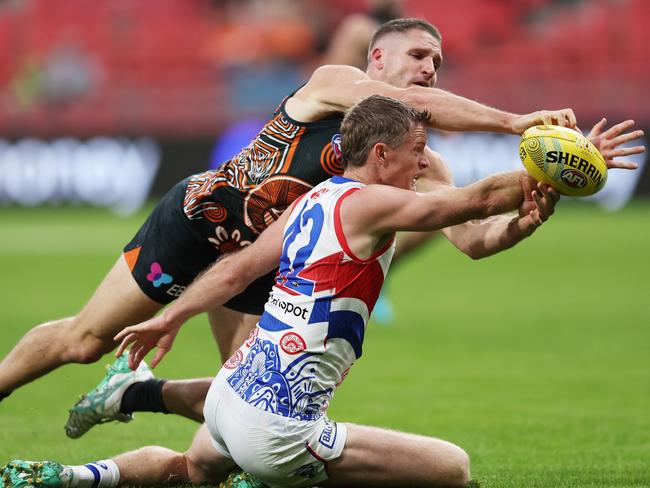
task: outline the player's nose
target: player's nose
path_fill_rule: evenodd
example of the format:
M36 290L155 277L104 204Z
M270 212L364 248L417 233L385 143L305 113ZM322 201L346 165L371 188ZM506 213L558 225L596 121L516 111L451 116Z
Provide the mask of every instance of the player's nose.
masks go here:
M422 72L428 77L426 78L431 79L435 74L435 65L432 57L425 57L424 59L423 57Z

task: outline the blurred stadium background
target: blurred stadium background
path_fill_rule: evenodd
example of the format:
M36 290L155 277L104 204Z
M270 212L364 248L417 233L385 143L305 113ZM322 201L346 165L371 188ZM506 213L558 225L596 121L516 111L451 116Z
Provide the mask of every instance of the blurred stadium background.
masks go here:
M268 116L283 97L305 81L312 68L324 61L338 61L345 56L333 51L332 39L357 17L384 16L400 14L424 17L442 29L445 59L438 86L510 111L523 113L542 108L573 107L584 130L604 115L612 122L634 117L639 128L650 128L650 35L645 25L650 17L650 3L644 0L403 0L158 0L154 3L143 0L6 0L0 3L0 137L0 202L24 205L78 201L110 206L121 212L133 212L151 195L158 196L179 179L232 156ZM478 176L488 154L492 164L517 165L510 148L514 139L469 135L458 137L434 137L432 144L452 161L463 160L457 174L460 184ZM609 206L616 209L633 194L650 194L650 180L643 170L631 175L613 175L624 179L621 188L607 198Z
M584 131L604 115L612 122L634 117L639 128L650 130L650 2L643 0L409 0L402 2L347 0L0 0L0 263L1 357L33 325L78 311L143 220L153 201L180 179L233 156L285 96L302 83L315 66L352 53L336 51L335 38L360 32L380 5L390 4L407 16L422 16L442 29L444 60L438 86L513 112L572 106ZM477 263L466 259L449 246L434 245L397 268L388 284L396 315L393 327L370 326L363 358L337 395L331 416L449 438L468 448L476 475L487 486L648 487L650 407L648 264L650 178L644 156L631 159L643 165L640 171L613 173L597 204L577 205L563 201L553 220L533 238L509 252ZM0 464L15 457L81 462L154 443L182 450L190 440L195 425L182 419L143 414L132 425L99 427L79 442L63 438L67 408L102 376L102 364L66 367L16 392L0 405ZM519 167L516 136L432 133L430 143L451 162L458 182L464 184L491 171ZM204 318L198 318L160 368L161 376L182 377L214 374L218 358Z

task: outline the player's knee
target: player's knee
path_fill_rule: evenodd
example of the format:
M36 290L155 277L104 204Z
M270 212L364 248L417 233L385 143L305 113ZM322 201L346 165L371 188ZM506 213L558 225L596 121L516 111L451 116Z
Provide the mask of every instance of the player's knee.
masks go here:
M445 473L446 481L446 485L454 487L464 487L470 482L470 459L468 454L460 447L454 445L450 447L450 451L448 455L448 468Z
M111 337L102 337L95 334L78 326L73 321L69 327L66 335L67 349L65 354L67 362L71 362L85 364L93 363L99 360L101 357L115 348L115 344Z
M201 485L212 484L213 474L209 466L199 462L189 453L185 453L183 456L189 484Z

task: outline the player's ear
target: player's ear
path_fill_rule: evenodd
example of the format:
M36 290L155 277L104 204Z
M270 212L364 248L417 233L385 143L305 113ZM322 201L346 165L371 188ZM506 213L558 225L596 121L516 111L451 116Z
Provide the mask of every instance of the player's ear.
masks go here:
M380 164L385 165L387 157L386 152L386 145L382 143L378 143L374 145L373 149L374 155L379 163Z
M370 62L378 69L383 69L384 65L383 58L383 49L379 48L380 47L376 47L371 50L370 55Z

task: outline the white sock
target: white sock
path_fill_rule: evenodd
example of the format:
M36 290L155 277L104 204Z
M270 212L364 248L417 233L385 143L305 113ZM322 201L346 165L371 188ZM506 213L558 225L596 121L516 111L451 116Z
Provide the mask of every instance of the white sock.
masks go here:
M72 472L72 478L67 488L114 488L119 484L120 474L117 465L111 460L102 460L79 466L68 466Z

